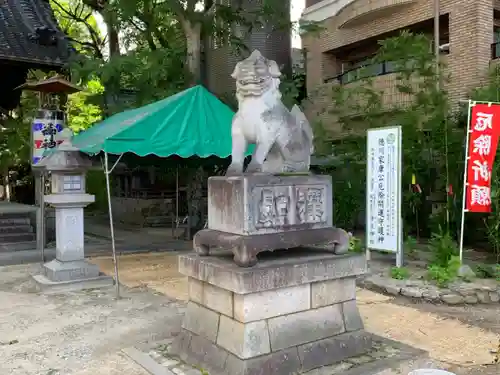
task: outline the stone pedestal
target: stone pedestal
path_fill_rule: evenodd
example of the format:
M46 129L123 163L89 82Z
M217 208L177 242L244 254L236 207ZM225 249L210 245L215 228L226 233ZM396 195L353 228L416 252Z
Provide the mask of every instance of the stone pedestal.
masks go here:
M349 237L345 231L332 225L332 182L330 176L314 175L284 175L251 174L234 177L210 177L208 181L208 229L199 231L194 238L194 249L200 255L209 255L211 247L220 247L233 251L234 260L239 266L248 267L257 264L257 254L264 251L293 248L301 246L324 244L331 244L330 250L336 254L343 254L348 251Z
M356 276L365 273L366 263L363 255L335 255L323 252L299 251L285 253L286 257L263 258L254 268L242 268L235 265L230 256L200 257L196 255L179 256L179 271L189 277L189 300L181 331L173 347L173 351L188 363L202 367L212 374L242 375L259 374L287 375L301 373L366 352L371 346L371 336L363 330L363 323L356 304L355 285Z
M85 259L84 246L84 207L93 202L95 197L87 194L53 194L45 196L45 201L55 207L56 225L56 259L55 259L43 265L43 274L34 276L35 280L43 287L56 287L78 289L89 287L107 286L112 284L114 280L110 277L101 275L98 266L90 263Z

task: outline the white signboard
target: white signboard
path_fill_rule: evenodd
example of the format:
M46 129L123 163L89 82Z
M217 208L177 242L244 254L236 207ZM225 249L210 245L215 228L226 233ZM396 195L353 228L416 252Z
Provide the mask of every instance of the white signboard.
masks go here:
M401 127L392 127L372 129L367 131L367 181L366 190L367 194L366 203L366 238L367 249L379 250L400 253L402 232L401 209L401 194L402 134Z

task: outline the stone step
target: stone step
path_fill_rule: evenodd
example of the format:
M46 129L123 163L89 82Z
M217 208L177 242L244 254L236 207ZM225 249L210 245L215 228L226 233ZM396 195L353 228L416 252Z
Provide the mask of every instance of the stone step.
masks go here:
M36 241L36 237L34 233L0 233L0 244L13 243L32 241Z
M0 243L0 253L10 252L14 251L35 250L36 248L36 241L32 240L34 241L27 241L10 243L4 242L5 243Z
M33 227L28 224L25 223L21 224L16 224L0 225L0 236L4 233L33 233Z

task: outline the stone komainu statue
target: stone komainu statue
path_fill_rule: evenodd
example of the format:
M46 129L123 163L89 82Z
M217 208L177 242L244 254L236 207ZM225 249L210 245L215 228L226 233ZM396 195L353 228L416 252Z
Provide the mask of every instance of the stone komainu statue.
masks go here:
M310 165L310 156L313 152L313 133L309 123L300 109L295 105L290 112L282 102L279 89L281 72L275 61L269 60L262 56L256 49L248 58L240 62L236 66L232 76L236 81L236 94L239 108L233 119L232 126L232 162L226 175L237 175L242 173L245 155L248 146L254 143L255 147L251 162L248 166L246 172L280 173L285 172L308 172Z

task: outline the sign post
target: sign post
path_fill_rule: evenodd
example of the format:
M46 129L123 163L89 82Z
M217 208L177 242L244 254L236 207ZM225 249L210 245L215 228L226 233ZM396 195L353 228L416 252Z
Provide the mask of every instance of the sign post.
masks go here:
M460 253L460 261L463 261L464 218L466 212L471 212L486 213L491 212L491 177L500 134L500 103L482 103L469 100L466 143L465 147L464 180L459 249Z
M400 125L395 127L386 127L367 130L367 170L366 193L366 250L367 260L370 260L370 250L378 250L396 253L396 266L400 268L403 264L403 232L401 211L402 197L401 181L402 169L402 130Z

